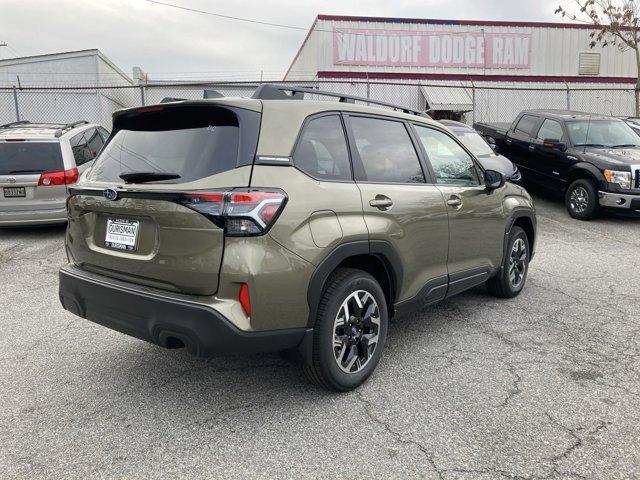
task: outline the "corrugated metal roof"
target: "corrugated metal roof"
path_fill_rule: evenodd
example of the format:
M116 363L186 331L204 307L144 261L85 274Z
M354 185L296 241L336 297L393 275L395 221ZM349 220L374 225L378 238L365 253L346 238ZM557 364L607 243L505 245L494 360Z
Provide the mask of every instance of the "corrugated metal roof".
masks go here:
M422 85L420 89L427 103L427 111L446 111L467 112L473 110L473 103L471 95L468 88L461 83L453 83L440 86L426 85Z

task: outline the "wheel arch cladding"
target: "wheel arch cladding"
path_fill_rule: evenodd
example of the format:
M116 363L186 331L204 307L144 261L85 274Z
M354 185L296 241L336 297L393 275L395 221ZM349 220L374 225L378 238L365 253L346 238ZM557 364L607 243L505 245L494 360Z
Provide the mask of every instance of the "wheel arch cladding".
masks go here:
M530 217L526 216L520 216L515 219L513 225L522 228L525 232L527 236L529 244L529 248L531 252L534 250L535 240L536 235L535 228L532 221Z
M318 266L312 275L309 284L307 297L309 309L308 327L313 327L316 319L318 305L328 279L337 269L345 267L358 269L366 272L373 276L380 285L385 295L389 316L393 315L393 305L397 299L398 291L402 282L402 270L399 256L388 242L382 241L358 241L340 245L330 252Z
M527 209L522 208L514 210L511 217L507 225L507 229L505 233L503 256L507 254L509 236L514 226L522 228L525 232L527 236L529 244L530 258L531 260L533 257L535 252L536 238L536 222L532 212Z

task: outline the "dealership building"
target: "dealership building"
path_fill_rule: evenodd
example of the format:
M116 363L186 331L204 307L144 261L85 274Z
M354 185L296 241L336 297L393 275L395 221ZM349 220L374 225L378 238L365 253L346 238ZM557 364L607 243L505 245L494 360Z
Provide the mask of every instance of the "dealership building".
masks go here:
M568 108L620 115L633 114L633 89L636 79L636 63L633 51L622 52L615 47L589 48L593 27L582 24L491 21L443 20L318 15L286 73L285 81L321 80L324 88L333 88L329 82L350 82L350 93L391 101L426 110L436 117L462 118L466 120L505 120L525 108ZM345 83L334 87L345 90ZM410 83L410 87L395 85Z

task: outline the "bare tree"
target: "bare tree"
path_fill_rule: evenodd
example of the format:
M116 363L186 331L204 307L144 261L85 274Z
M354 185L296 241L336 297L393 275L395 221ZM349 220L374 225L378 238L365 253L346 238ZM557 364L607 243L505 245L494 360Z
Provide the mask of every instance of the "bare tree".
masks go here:
M629 50L634 50L637 68L637 77L635 89L635 104L636 116L640 116L640 54L639 37L640 7L635 0L624 0L620 1L610 0L575 0L579 13L570 13L560 5L554 12L572 20L592 24L595 30L590 35L591 40L589 45L591 49L599 45L603 47L614 46L622 52Z

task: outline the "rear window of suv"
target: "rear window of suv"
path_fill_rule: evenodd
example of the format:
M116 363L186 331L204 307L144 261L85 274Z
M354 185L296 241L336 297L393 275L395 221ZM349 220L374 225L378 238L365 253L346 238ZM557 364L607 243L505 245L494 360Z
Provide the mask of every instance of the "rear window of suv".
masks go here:
M94 166L89 174L89 179L98 181L121 182L120 174L147 172L177 174L179 178L167 180L157 180L149 183L185 183L224 172L250 162L242 153L241 122L234 112L226 108L208 106L200 107L166 108L157 106L157 112L150 106L148 112L134 113L122 119L117 119L114 128L114 133L99 155ZM252 129L259 125L259 114L255 112L245 111L248 116L254 119L248 127ZM254 141L251 157L255 151Z
M8 142L0 142L0 175L12 175L31 174L50 173L64 171L63 161L60 144L59 142L42 142L10 141Z

